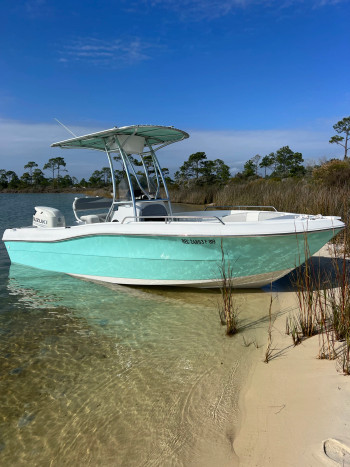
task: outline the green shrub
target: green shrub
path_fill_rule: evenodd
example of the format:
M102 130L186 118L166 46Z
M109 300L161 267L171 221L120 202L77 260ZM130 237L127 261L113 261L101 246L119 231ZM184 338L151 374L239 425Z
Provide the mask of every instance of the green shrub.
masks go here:
M347 160L340 160L334 159L322 165L321 167L314 169L312 176L314 180L327 186L334 186L338 187L343 186L350 186L350 162Z

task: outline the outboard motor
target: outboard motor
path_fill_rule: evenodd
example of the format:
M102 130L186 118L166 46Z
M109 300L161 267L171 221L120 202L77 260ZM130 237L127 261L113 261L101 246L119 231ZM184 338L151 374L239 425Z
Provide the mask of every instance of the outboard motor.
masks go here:
M35 208L35 213L33 216L33 226L38 227L54 228L57 227L65 227L65 218L61 212L58 209L49 207L39 206Z

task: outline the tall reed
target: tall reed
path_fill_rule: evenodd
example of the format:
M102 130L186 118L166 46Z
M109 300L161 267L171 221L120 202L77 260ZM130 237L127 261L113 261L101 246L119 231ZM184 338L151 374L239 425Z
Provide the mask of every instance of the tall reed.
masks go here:
M272 304L273 302L272 293L270 298L269 313L269 320L268 335L267 346L266 346L264 362L267 363L273 358L273 353L275 349L272 346L272 330L274 322L273 318L272 317Z
M319 358L326 359L337 359L342 372L346 375L350 375L350 272L346 249L347 239L345 234L343 238L342 258L337 255L338 248L334 245L331 263L333 268L327 273L321 273L319 268L315 268L314 261L307 256L304 265L296 269L295 276L295 283L299 306L297 311L287 320L287 334L291 335L295 346L304 339L319 333Z
M340 366L344 374L350 375L350 274L349 263L345 246L342 252L342 257L336 255L337 250L335 246L332 260L335 279L334 286L328 290L327 299L330 312L332 331L336 340L342 344L339 353L339 360ZM346 232L344 238L344 243L347 243L346 236Z
M221 296L221 300L218 307L221 323L226 326L226 331L227 335L232 335L238 332L238 314L239 310L234 296L233 279L233 269L230 264L230 260L226 260L222 240L221 242L221 255L222 253L221 263L219 266L221 278L221 284L220 288Z
M319 329L318 309L319 305L319 296L317 292L319 289L320 277L315 274L313 263L310 258L310 253L306 236L304 236L304 252L305 262L294 270L293 275L299 306L298 312L293 317L290 328L292 329L292 336L295 341L294 343L299 343L302 338L310 337L318 333Z
M288 179L280 181L261 179L245 182L230 182L223 187L211 186L171 188L171 197L176 202L193 203L198 204L213 203L216 205L274 205L277 209L292 212L301 212L307 214L344 215L344 199L350 201L350 187L331 187L310 182L304 179L300 180ZM349 201L348 201L345 210L349 209Z

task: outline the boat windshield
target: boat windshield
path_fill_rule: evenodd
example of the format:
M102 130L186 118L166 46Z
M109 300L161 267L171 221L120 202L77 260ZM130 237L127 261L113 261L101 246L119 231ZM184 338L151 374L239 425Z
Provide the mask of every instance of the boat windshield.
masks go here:
M161 169L152 156L153 155L134 155L136 156L127 155L125 159L127 166L127 171L124 162L119 155L113 158L120 164L121 170L115 170L116 184L116 200L121 201L128 201L132 200L132 197L128 180L128 172L135 199L146 200L158 199L164 196L164 189L165 189L160 172Z

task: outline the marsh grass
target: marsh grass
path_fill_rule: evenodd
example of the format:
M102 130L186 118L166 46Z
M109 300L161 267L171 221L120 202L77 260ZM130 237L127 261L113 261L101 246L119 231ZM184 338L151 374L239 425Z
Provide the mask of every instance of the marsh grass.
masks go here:
M307 241L307 237L305 235L303 245L305 262L295 269L292 276L292 282L296 289L298 304L299 305L297 311L287 318L286 327L286 331L292 338L294 346L300 344L303 339L314 336L320 332L320 325L322 322L321 316L323 312L322 301L320 298L321 283L320 270L316 270L313 262L310 257L310 253ZM299 257L299 264L302 260Z
M237 303L233 286L233 270L229 260L226 260L222 240L221 242L221 251L222 257L220 266L219 266L221 278L221 285L220 289L221 295L221 299L218 307L221 324L226 326L226 335L232 335L238 333L238 321L239 307Z
M350 339L349 332L346 337L346 340L341 353L339 360L340 367L342 372L346 375L350 375Z
M339 368L346 375L350 375L350 273L346 247L347 241L347 232L344 233L343 239L342 258L338 253L338 245L333 245L332 266L330 271L326 274L321 275L321 269L315 267L314 263L306 253L306 262L295 270L295 285L297 290L298 304L298 309L291 317L287 318L286 333L291 335L294 345L299 344L302 340L317 334L319 335L319 359L337 359Z
M272 314L272 304L273 300L271 294L269 309L269 322L268 333L267 346L266 346L264 362L267 363L273 358L274 352L276 350L273 346L272 333L273 326L275 319L273 319Z
M345 246L342 252L342 257L336 256L337 247L334 247L334 252L332 260L335 279L335 287L330 288L327 292L327 301L330 318L330 328L335 340L342 344L338 350L338 363L343 373L349 375L350 373L350 274L349 263ZM346 232L344 238L344 243L346 243Z
M300 180L288 179L280 181L260 179L242 183L231 182L222 187L211 186L171 188L171 197L174 202L178 202L200 204L213 203L216 205L273 205L280 210L292 212L301 212L307 214L316 214L321 213L325 215L344 215L344 200L347 200L345 208L349 209L350 191L350 187L337 187L335 188L309 182L304 179Z

